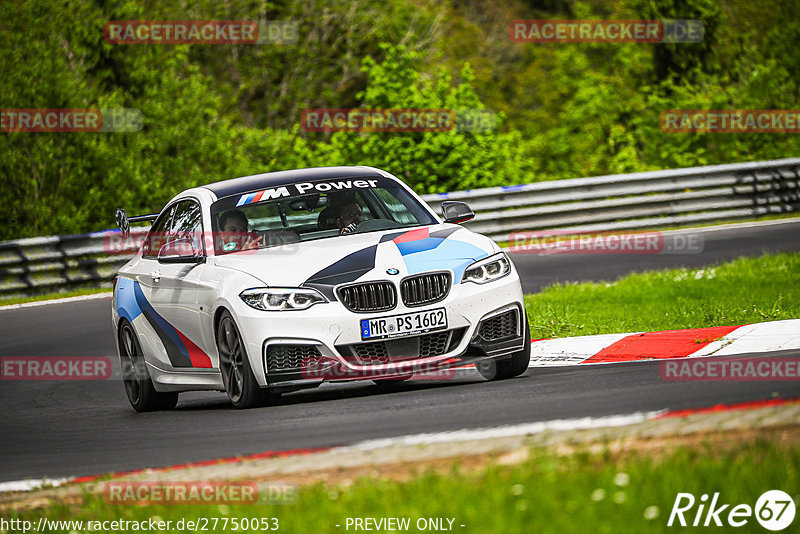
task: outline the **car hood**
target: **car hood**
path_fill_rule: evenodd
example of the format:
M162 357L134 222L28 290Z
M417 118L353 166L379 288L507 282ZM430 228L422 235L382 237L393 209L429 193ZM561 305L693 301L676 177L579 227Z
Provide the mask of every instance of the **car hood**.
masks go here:
M215 265L244 272L256 277L270 287L316 287L329 296L336 285L358 281L380 279L400 279L405 276L427 271L452 270L455 284L460 282L466 267L473 262L498 251L499 247L490 239L454 224L440 224L426 227L351 235L285 245L252 251L243 251L213 258Z

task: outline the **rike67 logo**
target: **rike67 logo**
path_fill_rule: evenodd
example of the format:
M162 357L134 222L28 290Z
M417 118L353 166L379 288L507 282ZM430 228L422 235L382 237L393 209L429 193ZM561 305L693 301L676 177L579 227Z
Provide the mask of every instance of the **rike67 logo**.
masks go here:
M753 516L763 528L772 531L782 531L792 524L796 511L796 506L791 496L780 490L770 490L763 493L757 500L753 508L748 504L731 505L720 501L720 492L715 492L709 503L709 494L703 494L698 501L692 493L678 493L666 526L691 526L696 527L721 526L741 527L747 524Z

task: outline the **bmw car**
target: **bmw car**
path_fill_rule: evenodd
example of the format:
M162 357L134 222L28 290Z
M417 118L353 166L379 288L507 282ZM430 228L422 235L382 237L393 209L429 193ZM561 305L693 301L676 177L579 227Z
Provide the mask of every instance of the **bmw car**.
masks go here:
M117 223L127 236L132 222L152 222L138 253L120 269L113 286L112 319L126 394L136 412L174 408L182 391L223 390L237 409L268 404L287 392L338 381L371 380L379 384L406 380L417 375L473 365L489 381L522 375L530 361L530 339L520 280L512 262L496 243L459 225L475 216L466 203L442 202L440 217L402 181L382 170L368 167L329 167L273 172L228 180L186 190L169 201L160 213L129 218L123 209L117 210Z

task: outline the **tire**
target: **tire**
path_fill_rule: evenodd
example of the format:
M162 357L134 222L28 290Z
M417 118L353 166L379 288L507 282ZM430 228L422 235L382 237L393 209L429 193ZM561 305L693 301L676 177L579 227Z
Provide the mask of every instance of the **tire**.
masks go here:
M232 316L228 311L224 311L217 324L216 333L216 341L219 357L219 363L226 394L235 408L242 409L264 406L275 397L260 388L251 369L238 329Z
M140 344L131 323L124 319L119 329L118 338L123 382L128 400L135 411L140 412L167 410L174 408L178 402L179 394L175 392L163 393L156 391L149 374Z
M527 369L530 362L531 345L530 340L530 333L527 316L524 327L524 346L522 350L512 354L510 358L503 359L498 361L493 359L478 362L476 368L482 376L488 380L502 380L518 376L524 373Z

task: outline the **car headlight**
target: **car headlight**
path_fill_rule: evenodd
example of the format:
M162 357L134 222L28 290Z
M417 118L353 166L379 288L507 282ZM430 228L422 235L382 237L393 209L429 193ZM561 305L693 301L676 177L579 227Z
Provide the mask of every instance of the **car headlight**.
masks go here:
M261 310L270 311L304 310L318 303L328 302L326 298L316 290L303 288L255 288L243 291L239 296L244 302L253 308Z
M508 275L511 271L511 266L508 258L505 253L500 252L489 257L474 263L467 267L462 278L462 283L471 282L482 284L493 281Z

